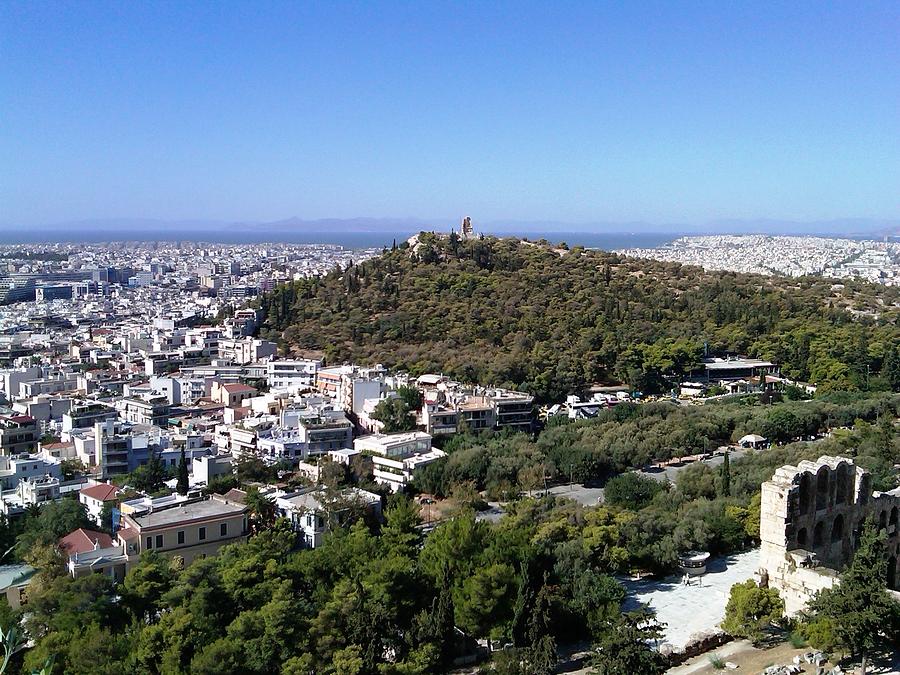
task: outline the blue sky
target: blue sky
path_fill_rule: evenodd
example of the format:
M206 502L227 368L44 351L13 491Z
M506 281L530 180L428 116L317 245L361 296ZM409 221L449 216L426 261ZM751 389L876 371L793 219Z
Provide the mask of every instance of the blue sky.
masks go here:
M368 216L451 218L467 213L480 220L633 221L700 223L725 218L828 219L846 217L900 219L900 3L743 2L362 3L260 2L7 2L0 7L0 222L29 224L86 218L124 217L256 220Z

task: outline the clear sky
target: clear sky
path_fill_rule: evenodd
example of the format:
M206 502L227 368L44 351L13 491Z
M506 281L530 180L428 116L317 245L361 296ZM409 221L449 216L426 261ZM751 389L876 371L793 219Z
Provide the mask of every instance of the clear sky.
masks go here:
M706 222L720 218L826 219L843 217L900 218L900 3L746 2L390 2L5 2L0 3L0 223L38 223L85 218L125 217L270 220L291 217L395 216L586 221Z

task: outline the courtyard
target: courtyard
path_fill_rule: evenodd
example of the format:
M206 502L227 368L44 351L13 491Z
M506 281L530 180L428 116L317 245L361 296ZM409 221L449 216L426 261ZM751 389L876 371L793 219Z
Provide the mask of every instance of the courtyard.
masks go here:
M701 577L693 579L693 585L687 586L682 583L682 576L677 574L661 579L635 581L628 579L620 579L629 594L625 604L625 610L633 610L644 604L655 610L658 620L665 625L663 641L681 650L697 635L715 630L723 618L731 587L754 576L759 564L759 549L738 554L712 559L707 566L707 573Z

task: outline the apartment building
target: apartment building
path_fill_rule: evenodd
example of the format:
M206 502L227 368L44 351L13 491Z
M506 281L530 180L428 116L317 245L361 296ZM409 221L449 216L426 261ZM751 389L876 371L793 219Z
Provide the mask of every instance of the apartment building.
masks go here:
M75 445L75 452L78 459L88 467L95 467L99 475L104 478L114 475L128 473L147 461L150 451L151 439L147 433L137 430L134 425L116 420L107 420L95 423L91 430L74 430L71 434L71 438Z
M218 343L218 358L228 360L235 364L242 365L261 361L275 357L277 352L277 346L274 342L247 337L235 339L220 339Z
M260 454L273 459L304 460L311 456L318 456L335 450L352 448L353 425L343 411L337 409L322 397L317 395L304 397L301 401L284 408L279 415L278 424L273 425L264 433L260 433L257 442L257 447Z
M130 397L118 400L115 405L120 417L124 420L134 424L153 425L163 427L167 426L171 407L168 400L165 396L149 396L145 398Z
M215 554L222 546L232 543L245 542L248 536L248 519L246 506L215 495L206 499L180 501L135 509L122 515L122 526L118 533L119 539L125 542L129 561L135 558L145 551L152 550L170 557L179 556L187 566L196 558Z
M42 395L26 399L20 399L12 405L13 410L21 414L35 418L37 421L46 423L52 421L61 422L63 416L71 407L72 399L65 396L52 396Z
M95 423L118 418L118 413L116 409L108 405L93 401L78 401L72 403L68 411L63 414L62 421L62 429L64 436L75 429L93 428Z
M43 375L43 369L36 366L29 367L6 369L0 372L0 389L6 396L7 400L12 401L19 397L20 387L21 383L40 379Z
M371 457L373 464L374 477L377 482L387 485L394 492L403 491L412 479L416 470L447 455L443 451L431 448L432 437L427 433L416 431L391 434L374 434L358 438L354 442L354 450Z
M271 390L286 390L294 393L311 388L315 385L317 372L323 363L319 360L305 359L298 359L294 360L286 360L268 361L267 366L267 383Z
M320 368L317 372L316 377L316 388L325 395L335 400L339 400L342 387L342 380L344 375L353 372L350 366L337 366L333 367Z
M17 455L36 451L40 437L40 431L37 421L29 415L0 415L0 455Z
M217 477L222 476L231 475L232 471L232 457L229 455L209 455L193 459L191 469L192 483L199 484L209 485L210 481Z
M479 431L487 429L512 429L526 431L531 429L534 419L534 398L525 393L502 389L489 389L475 388L474 392L463 388L452 388L453 383L441 383L442 388L433 388L425 391L421 418L427 432L433 436L455 433L464 429L470 431Z
M11 490L16 488L21 480L46 476L62 479L61 460L33 454L23 454L10 456L4 455L0 456L0 486L4 490Z

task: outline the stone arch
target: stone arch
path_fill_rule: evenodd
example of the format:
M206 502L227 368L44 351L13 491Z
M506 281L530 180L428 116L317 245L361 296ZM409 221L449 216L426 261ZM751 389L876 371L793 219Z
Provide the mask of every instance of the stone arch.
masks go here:
M805 547L807 543L807 528L801 528L797 534L797 544L801 547Z
M887 574L887 587L895 591L897 588L897 559L895 556L891 556L888 561Z
M843 504L847 502L848 491L847 488L847 465L843 463L838 465L835 474L835 504Z
M801 516L810 513L813 500L813 493L812 476L808 473L804 472L801 476L799 490L799 508Z
M898 509L895 505L891 510L890 515L889 524L897 526L898 522Z
M887 523L887 511L883 510L879 513L878 524L878 530L882 530L886 529Z
M871 474L866 473L859 476L859 483L858 502L862 505L867 504L872 491ZM854 483L854 489L856 484Z
M820 521L815 524L813 535L813 545L818 546L822 545L823 541L823 529L824 531L823 523Z
M827 508L828 503L829 481L829 471L827 467L822 466L817 473L816 480L816 510L821 510Z
M831 542L834 543L839 542L842 538L844 534L844 518L842 514L839 514L833 521L831 533Z

